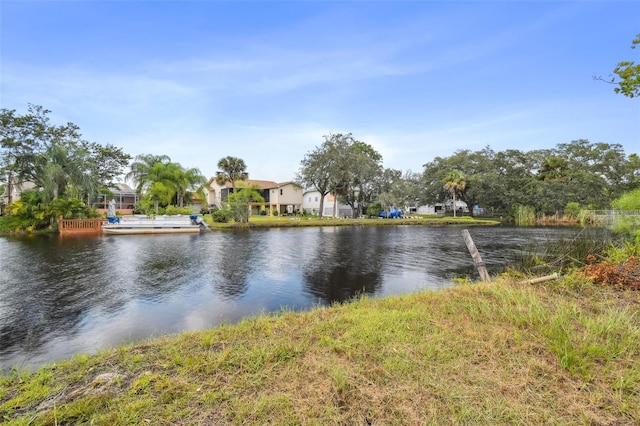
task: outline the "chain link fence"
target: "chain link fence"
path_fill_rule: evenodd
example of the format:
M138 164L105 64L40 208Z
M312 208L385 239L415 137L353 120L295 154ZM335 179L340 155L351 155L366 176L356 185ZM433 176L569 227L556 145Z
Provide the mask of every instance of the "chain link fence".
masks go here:
M589 210L590 214L594 217L597 223L601 223L605 225L613 225L622 219L629 218L635 218L636 220L640 220L640 210L636 211L612 210Z

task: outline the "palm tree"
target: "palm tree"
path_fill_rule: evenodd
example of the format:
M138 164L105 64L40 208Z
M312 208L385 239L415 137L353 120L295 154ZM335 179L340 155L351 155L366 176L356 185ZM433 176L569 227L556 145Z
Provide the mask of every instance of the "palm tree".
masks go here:
M203 200L206 198L202 190L202 187L207 181L206 177L196 168L185 169L181 167L176 172L177 203L179 207L183 207L185 198L188 192L196 192Z
M63 196L69 196L72 189L75 193L79 199L82 195L96 193L99 187L98 181L89 171L89 153L85 150L59 144L53 144L40 156L40 160L36 164L36 184L43 189L44 201L55 200Z
M466 179L460 171L454 170L447 175L443 181L444 189L452 193L453 201L453 214L456 218L456 192L464 191L466 184Z
M133 181L136 185L136 191L140 194L145 187L149 185L151 180L150 169L157 163L163 163L165 164L170 162L170 158L165 155L142 154L135 157L133 164L132 162L130 172L126 174L125 179Z
M148 175L149 181L146 187L146 195L154 201L154 210L157 215L159 206L159 201L162 200L168 204L176 193L178 192L177 177L182 169L179 164L170 162L166 163L158 162L148 170Z
M206 179L197 167L186 169L179 164L171 162L169 157L165 155L158 156L149 154L137 156L131 167L131 171L124 177L136 183L136 191L140 194L145 193L154 203L155 212L158 212L160 200L168 202L176 195L176 202L181 208L184 204L185 196L190 192L197 192L202 199L206 198L202 190L202 185L206 183Z
M154 208L156 215L158 212L160 200L170 200L177 191L176 178L178 171L181 167L176 163L172 163L169 157L165 155L158 156L150 154L144 154L136 157L134 162L131 166L131 170L125 177L125 179L130 179L137 184L136 190L140 195L144 191L154 202Z
M248 174L246 171L246 165L243 159L230 156L228 156L219 160L218 167L221 170L216 173L216 182L221 186L230 181L234 192L236 188L235 181L243 181L248 179Z

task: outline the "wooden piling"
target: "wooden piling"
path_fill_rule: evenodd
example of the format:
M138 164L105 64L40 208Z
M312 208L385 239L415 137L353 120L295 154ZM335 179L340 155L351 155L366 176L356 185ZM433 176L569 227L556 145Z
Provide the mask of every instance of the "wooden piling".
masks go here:
M490 277L483 261L470 235L469 231L465 229L466 230L462 230L462 234L468 249L473 259L475 265L481 277L482 281L489 282L491 281Z
M556 280L560 278L560 275L557 273L555 273L550 275L521 281L517 283L518 285L523 284L536 284L552 280Z

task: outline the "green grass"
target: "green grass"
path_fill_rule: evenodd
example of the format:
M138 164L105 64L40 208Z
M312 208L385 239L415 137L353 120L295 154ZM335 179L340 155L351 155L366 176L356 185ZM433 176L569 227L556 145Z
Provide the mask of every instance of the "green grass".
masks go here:
M570 278L538 285L525 285L505 279L494 283L463 285L448 290L384 298L361 298L350 303L298 313L290 312L244 320L239 324L148 341L66 361L31 372L17 369L0 378L0 421L17 425L74 424L303 424L308 425L347 424L403 425L412 424L638 424L640 420L640 295L636 292L622 292Z
M253 228L288 227L323 226L374 226L397 225L448 225L452 224L471 225L494 225L500 223L496 221L484 219L478 219L467 216L459 217L455 217L413 216L409 218L393 219L371 218L362 218L358 219L325 217L321 219L314 217L268 216L250 216L248 224L232 223L215 223L208 214L203 217L212 229L227 229L252 227Z

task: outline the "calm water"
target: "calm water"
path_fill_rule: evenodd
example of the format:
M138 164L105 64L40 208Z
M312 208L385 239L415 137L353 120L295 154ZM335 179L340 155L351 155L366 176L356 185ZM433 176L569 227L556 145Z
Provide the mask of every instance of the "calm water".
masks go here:
M205 328L284 308L299 310L346 300L359 294L386 295L447 288L451 278L469 276L477 280L477 274L458 227L389 226L385 227L336 227L209 232L201 234L68 237L48 236L26 237L0 237L0 368L5 371L13 366L34 367L79 353L92 352L126 342L158 335ZM500 272L518 250L530 248L532 241L572 237L578 229L492 228L470 228L470 232L491 273Z

